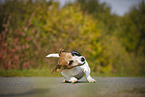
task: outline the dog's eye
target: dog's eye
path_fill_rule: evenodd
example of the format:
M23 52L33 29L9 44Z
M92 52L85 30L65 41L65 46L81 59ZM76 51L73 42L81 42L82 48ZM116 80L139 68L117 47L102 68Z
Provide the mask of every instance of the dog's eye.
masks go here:
M69 61L69 65L70 65L74 62L73 61L74 60Z

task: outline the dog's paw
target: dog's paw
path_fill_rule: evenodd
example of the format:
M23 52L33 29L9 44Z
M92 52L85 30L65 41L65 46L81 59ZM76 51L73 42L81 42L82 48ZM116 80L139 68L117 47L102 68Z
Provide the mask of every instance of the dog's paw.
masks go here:
M66 80L61 81L64 83L65 83L69 82Z
M71 81L69 80L71 83L75 83L79 81L77 80Z
M74 77L73 77L69 80L63 80L63 83L74 83L79 81Z
M74 77L73 77L68 81L72 83L78 82L78 80Z
M87 80L91 83L96 83L96 80L90 77L88 77Z

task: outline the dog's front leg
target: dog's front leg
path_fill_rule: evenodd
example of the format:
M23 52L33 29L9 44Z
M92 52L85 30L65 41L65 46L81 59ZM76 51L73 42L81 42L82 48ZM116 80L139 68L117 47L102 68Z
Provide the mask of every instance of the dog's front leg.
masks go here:
M97 81L91 77L89 72L87 71L83 71L85 72L87 81L89 81L91 83L95 83Z
M87 81L89 81L91 83L95 83L97 81L95 80L90 76L90 72L91 72L90 68L86 60L85 63L85 64L81 66L80 66L83 72L85 73Z

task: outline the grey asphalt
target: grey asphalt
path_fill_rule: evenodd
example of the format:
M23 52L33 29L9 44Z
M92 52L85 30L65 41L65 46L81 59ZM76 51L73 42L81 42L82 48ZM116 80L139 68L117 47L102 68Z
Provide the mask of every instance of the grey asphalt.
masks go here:
M145 78L134 78L136 77L131 78L127 77L94 77L92 78L96 79L96 83L88 83L85 78L83 78L77 83L71 84L73 83L63 83L63 78L61 77L0 77L0 97L145 97Z

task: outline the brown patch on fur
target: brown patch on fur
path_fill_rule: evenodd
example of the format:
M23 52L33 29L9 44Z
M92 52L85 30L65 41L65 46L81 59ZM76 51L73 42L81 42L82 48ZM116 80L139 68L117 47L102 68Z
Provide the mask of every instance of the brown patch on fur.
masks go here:
M55 66L52 72L52 73L55 72L62 71L64 69L70 69L73 67L69 66L69 62L72 58L73 57L71 53L64 52L63 53L64 49L65 48L60 49L59 54L59 56L58 65Z

